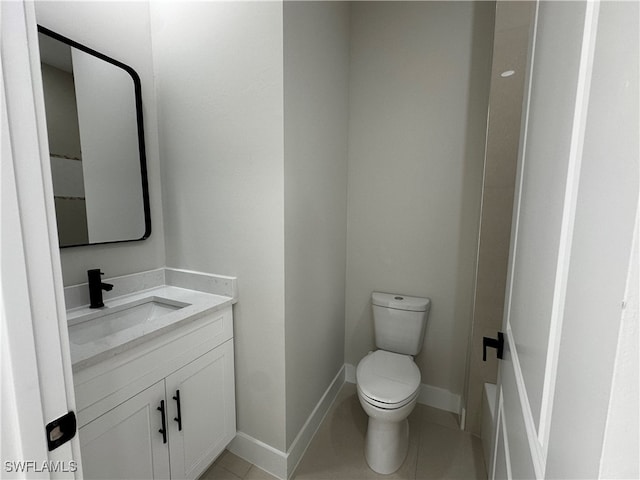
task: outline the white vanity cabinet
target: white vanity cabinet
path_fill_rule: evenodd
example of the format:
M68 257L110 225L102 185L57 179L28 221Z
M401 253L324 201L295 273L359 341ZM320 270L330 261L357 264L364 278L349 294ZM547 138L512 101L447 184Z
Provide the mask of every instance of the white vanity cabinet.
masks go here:
M195 320L171 333L155 338L89 368L76 372L74 379L78 409L79 435L84 478L135 479L197 479L236 435L235 421L234 355L232 333L232 316L230 307Z

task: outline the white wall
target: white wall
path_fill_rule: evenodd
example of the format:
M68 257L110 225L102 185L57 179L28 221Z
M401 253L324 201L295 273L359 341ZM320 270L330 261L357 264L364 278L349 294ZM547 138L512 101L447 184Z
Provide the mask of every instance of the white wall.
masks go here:
M473 289L493 32L494 2L354 2L351 11L351 42L346 319L346 362L355 365L374 346L370 301L371 291L394 292L431 298L433 302L423 351L416 359L422 374L422 382L461 395L463 388L468 337L472 311Z
M636 214L636 223L626 288L625 301L618 338L611 391L600 468L599 478L614 479L640 478L640 459L638 455L640 448L640 414L638 406L640 402L640 332L639 324L640 312L640 272L639 239L640 217L640 210Z
M285 159L284 163L285 263L286 412L287 416L286 438L288 448L344 362L344 301L345 297L348 109L349 35L349 7L347 2L284 2L284 119Z
M285 449L284 198L283 54L282 4L277 2L159 2L151 4L155 72L157 77L160 142L162 157L167 266L238 276L241 301L234 307L237 411L238 430L281 451Z
M147 2L96 2L92 1L62 2L38 1L36 5L37 20L39 24L131 66L140 75L142 87L144 122L151 210L152 233L149 239L140 242L61 249L61 256L64 284L69 285L86 282L86 271L91 268L101 268L107 277L123 275L156 268L164 265L164 239L162 215L155 93L153 79L149 9Z

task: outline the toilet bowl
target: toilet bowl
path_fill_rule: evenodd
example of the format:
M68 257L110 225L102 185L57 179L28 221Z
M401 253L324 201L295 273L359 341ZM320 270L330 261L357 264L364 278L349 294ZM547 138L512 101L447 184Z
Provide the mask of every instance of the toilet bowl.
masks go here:
M393 473L401 466L405 459L408 450L409 428L407 418L416 405L420 386L420 372L410 356L379 350L369 354L359 363L356 373L358 398L363 409L369 418L365 446L365 457L370 468L378 473L385 474Z
M409 427L407 418L416 405L421 381L420 372L412 357L421 350L422 346L430 303L430 299L424 298L374 292L372 298L375 338L376 345L379 349L370 353L359 362L356 371L357 392L361 406L369 418L365 444L365 457L370 468L379 474L389 474L395 472L403 464L408 451Z

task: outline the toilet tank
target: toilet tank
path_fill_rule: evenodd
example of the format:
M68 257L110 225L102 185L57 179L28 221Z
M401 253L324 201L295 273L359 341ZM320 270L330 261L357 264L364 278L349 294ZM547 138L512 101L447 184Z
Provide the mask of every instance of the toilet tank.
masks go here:
M406 295L372 292L372 304L374 321L375 343L377 348L388 351L412 356L418 354L422 348L431 300L427 298L404 296Z

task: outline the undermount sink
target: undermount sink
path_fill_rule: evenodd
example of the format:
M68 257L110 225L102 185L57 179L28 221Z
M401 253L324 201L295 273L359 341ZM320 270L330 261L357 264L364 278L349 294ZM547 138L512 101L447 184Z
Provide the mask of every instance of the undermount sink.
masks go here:
M89 342L94 342L118 332L150 322L163 316L190 305L190 304L160 297L154 296L113 307L109 307L75 318L69 326L69 340L76 345L82 345Z

